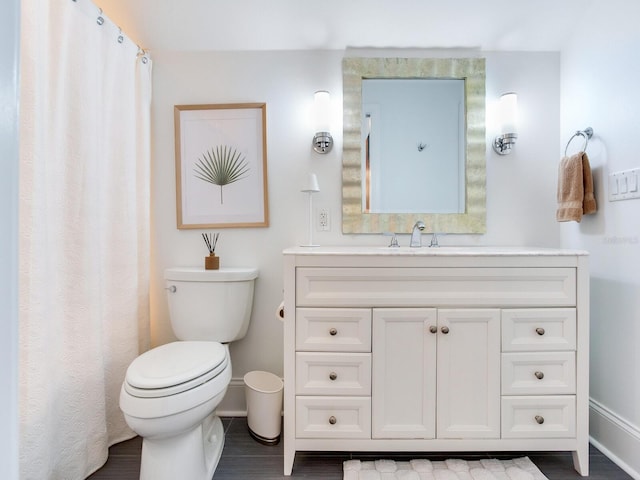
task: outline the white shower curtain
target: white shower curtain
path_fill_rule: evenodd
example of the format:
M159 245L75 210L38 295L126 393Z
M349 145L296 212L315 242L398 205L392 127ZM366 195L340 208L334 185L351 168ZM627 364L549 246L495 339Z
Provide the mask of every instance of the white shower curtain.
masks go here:
M106 462L109 445L132 436L119 409L119 391L127 365L149 344L149 197L151 61L127 38L119 42L120 31L107 18L98 26L99 10L88 0L23 0L21 7L21 77L19 294L20 308L20 478L24 480L83 479Z

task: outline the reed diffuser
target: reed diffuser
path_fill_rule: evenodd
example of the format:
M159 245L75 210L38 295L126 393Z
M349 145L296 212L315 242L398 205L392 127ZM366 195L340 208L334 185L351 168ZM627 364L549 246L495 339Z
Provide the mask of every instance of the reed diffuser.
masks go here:
M219 233L211 234L202 233L202 236L209 252L209 255L205 257L205 270L219 270L220 258L215 255L215 250L217 242L219 237Z

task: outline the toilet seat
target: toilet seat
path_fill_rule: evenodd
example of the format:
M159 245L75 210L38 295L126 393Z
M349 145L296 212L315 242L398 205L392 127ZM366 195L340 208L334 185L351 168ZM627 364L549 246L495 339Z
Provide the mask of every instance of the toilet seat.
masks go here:
M192 389L213 379L226 369L229 363L228 349L218 342L198 341L178 341L157 347L144 353L133 361L127 370L123 387L128 394L140 398L158 398L172 396Z

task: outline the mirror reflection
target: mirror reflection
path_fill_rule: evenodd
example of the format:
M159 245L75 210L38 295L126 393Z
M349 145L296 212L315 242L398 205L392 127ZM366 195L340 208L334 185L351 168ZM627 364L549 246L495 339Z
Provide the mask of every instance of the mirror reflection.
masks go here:
M464 134L464 79L362 79L362 122L363 213L463 213L465 205L464 173L465 155ZM412 172L408 176L402 172Z
M424 220L426 231L450 233L484 233L486 228L485 213L486 194L485 189L485 61L479 58L440 59L400 58L344 58L343 63L343 110L344 114L343 157L343 233L378 233L387 232L408 233L417 219ZM388 143L385 137L404 138L401 145ZM385 84L393 84L390 92L383 94ZM373 90L380 90L380 97L370 97Z

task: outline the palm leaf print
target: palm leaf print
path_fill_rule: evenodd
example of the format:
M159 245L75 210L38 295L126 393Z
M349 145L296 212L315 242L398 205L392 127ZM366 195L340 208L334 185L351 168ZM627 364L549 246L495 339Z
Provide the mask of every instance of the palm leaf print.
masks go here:
M220 199L222 205L223 203L223 186L233 183L245 178L250 169L244 156L234 148L227 146L220 145L204 152L201 158L197 161L194 169L195 177L212 184L220 186Z

